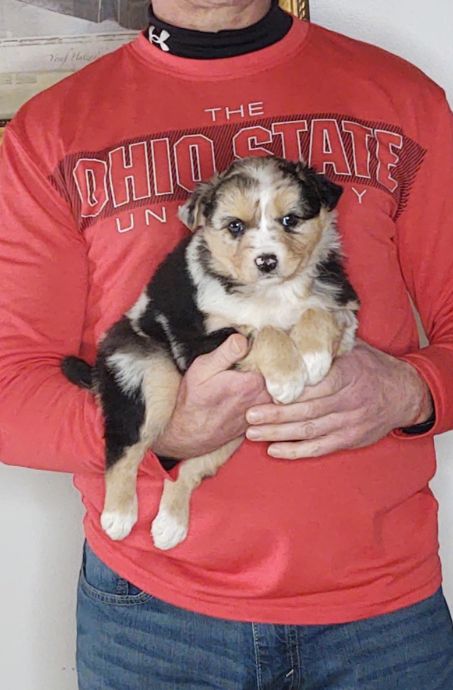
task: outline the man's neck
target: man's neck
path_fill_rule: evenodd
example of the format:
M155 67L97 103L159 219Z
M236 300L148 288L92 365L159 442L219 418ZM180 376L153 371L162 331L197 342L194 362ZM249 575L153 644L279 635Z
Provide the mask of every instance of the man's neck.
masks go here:
M271 0L153 0L152 4L155 15L161 20L178 27L200 31L215 32L222 30L241 29L256 23L262 19L270 9Z

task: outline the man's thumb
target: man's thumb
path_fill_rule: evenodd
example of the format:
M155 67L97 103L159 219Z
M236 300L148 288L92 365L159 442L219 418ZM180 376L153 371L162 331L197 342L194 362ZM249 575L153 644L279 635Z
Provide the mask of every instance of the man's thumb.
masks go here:
M200 364L203 369L203 377L209 377L221 372L227 370L235 363L241 359L246 355L248 347L247 339L243 336L239 334L235 334L228 337L220 346L210 353L205 355L200 358Z

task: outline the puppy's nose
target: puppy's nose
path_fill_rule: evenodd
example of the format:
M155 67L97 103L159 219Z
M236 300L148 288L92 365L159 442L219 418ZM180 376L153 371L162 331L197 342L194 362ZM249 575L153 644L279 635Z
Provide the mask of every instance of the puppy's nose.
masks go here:
M255 263L259 270L264 273L269 273L275 270L278 264L278 260L276 255L272 254L262 254L255 259Z

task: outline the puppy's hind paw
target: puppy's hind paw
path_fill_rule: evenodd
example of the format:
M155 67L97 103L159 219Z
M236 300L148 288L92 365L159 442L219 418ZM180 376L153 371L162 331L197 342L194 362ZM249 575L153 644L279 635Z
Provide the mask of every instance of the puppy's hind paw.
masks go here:
M101 518L101 524L103 531L113 540L118 541L127 537L131 531L137 520L137 511L132 511L128 513L121 513L118 511L103 511Z
M159 550L168 550L176 546L186 538L188 531L188 520L181 516L173 514L165 508L161 508L158 513L152 524L151 532L154 544Z

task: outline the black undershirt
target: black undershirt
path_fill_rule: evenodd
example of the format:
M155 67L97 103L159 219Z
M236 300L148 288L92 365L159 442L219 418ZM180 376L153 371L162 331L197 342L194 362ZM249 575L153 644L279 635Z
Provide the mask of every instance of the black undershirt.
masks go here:
M260 21L246 28L234 30L224 30L217 32L208 32L185 29L171 25L157 18L150 4L148 37L157 48L176 56L194 59L215 59L233 57L256 51L272 45L282 39L289 32L293 21L292 17L280 8L277 0L273 0L270 10Z

